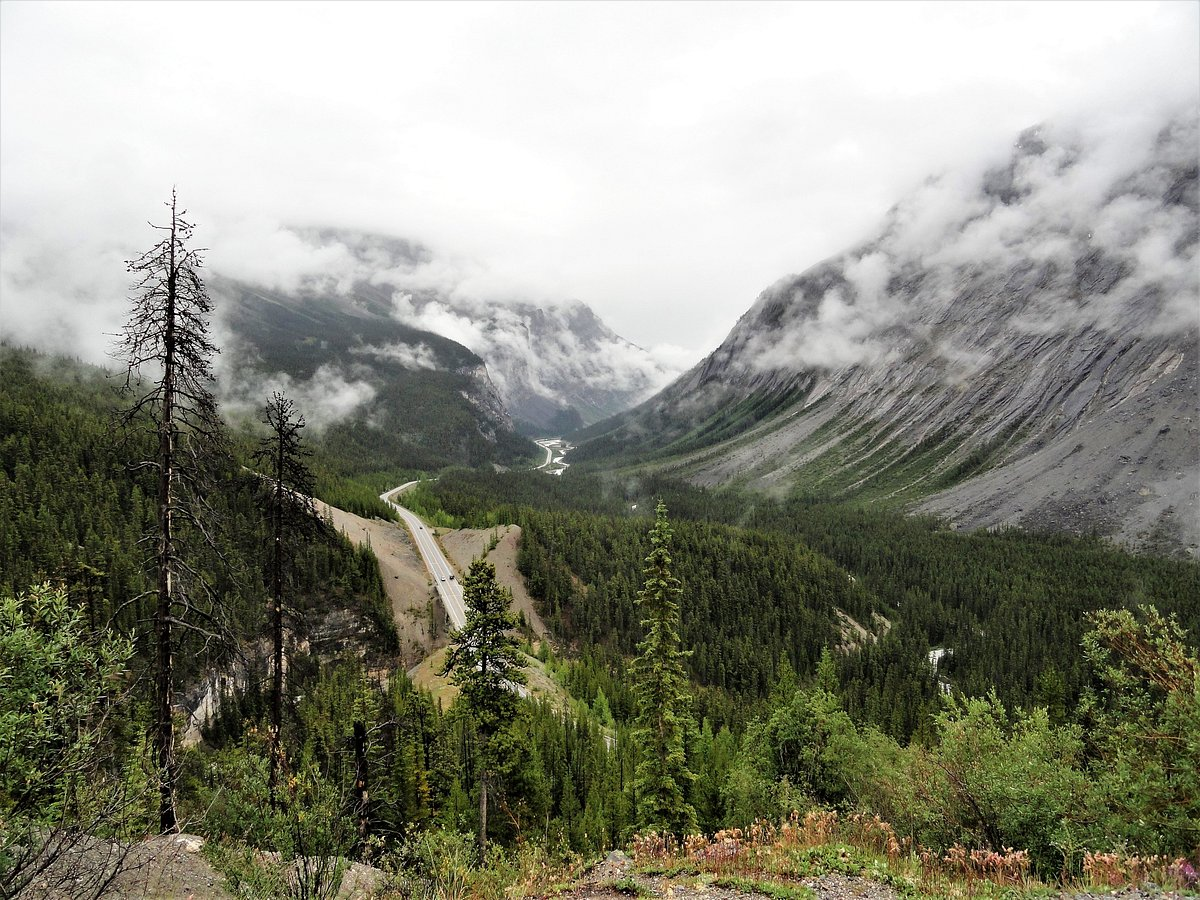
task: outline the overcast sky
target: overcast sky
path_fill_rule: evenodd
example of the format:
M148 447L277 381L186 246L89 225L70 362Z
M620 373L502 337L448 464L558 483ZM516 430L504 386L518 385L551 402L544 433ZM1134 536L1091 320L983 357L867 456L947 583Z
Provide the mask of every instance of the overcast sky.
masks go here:
M1022 128L1043 120L1137 116L1200 101L1200 3L1192 2L510 3L41 3L1 0L0 22L0 328L6 337L70 345L90 356L125 316L128 279L120 262L154 243L146 219L158 220L173 183L191 212L211 270L262 245L280 224L353 227L410 238L471 269L480 296L584 300L617 332L682 367L714 348L764 287L868 236L889 207L930 173L1004 149Z

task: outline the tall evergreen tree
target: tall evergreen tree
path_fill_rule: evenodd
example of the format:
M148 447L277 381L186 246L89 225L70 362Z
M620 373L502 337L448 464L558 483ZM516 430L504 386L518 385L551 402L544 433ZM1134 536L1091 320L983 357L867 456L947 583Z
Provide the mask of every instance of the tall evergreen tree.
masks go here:
M646 561L644 588L637 595L644 617L642 621L645 636L634 669L639 709L636 726L640 750L635 779L638 825L643 828L661 830L680 836L697 829L696 812L685 796L695 776L688 768L684 744L690 698L683 663L688 653L680 649L678 597L683 593L679 580L673 576L670 549L672 534L665 505L661 500L656 507L656 521L650 533L652 550Z
M213 379L210 359L218 351L209 338L208 319L213 306L199 274L202 262L198 251L188 247L194 226L185 219L172 190L170 224L152 227L164 234L161 240L139 258L127 262L127 268L136 278L131 312L117 347L117 355L126 365L125 390L136 398L121 418L126 427L143 421L156 438L157 453L131 463L133 472L151 470L157 477L157 511L151 567L156 572L154 703L152 743L160 790L160 827L163 833L176 832L175 787L178 771L174 742L173 708L175 625L191 626L215 635L211 610L204 609L203 588L184 559L183 533L190 529L205 532L203 491L199 490L204 458L223 437L210 385ZM148 383L143 383L143 369L149 370Z
M480 746L479 809L480 827L479 840L481 855L486 851L488 792L493 774L498 770L506 744L503 738L516 716L518 686L527 682L518 656L518 641L510 632L517 627L517 619L509 610L510 596L496 581L494 564L475 559L463 583L466 614L464 627L453 632L441 674L448 675L461 690L461 695L474 719Z
M277 802L276 789L279 771L284 753L281 740L284 680L284 604L285 558L289 556L289 544L294 545L295 539L312 530L318 521L313 502L313 477L305 461L310 452L302 445L300 433L306 424L303 416L296 412L295 403L276 390L268 401L263 420L270 430L254 455L254 462L266 479L269 490L268 505L271 517L273 549L271 575L272 598L270 619L272 632L271 747L269 786L272 804Z

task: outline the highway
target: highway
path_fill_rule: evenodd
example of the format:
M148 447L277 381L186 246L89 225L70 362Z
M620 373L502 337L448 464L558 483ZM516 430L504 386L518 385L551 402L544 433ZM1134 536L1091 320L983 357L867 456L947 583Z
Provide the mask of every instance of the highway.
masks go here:
M564 462L564 456L572 447L564 440L560 438L538 439L534 442L546 452L546 460L536 468L545 471L549 474L561 476L569 464Z
M411 532L419 552L431 576L453 628L460 629L465 626L465 610L462 587L457 578L456 572L444 555L434 536L416 514L391 500L393 496L418 483L412 481L382 493L379 498L396 510Z
M465 607L462 587L453 568L443 553L435 538L416 514L395 502L390 498L420 482L411 481L380 494L380 499L396 510L412 533L419 552L431 576L454 629L462 629L465 624ZM526 687L505 682L510 690L514 690L521 697L529 697L529 692Z

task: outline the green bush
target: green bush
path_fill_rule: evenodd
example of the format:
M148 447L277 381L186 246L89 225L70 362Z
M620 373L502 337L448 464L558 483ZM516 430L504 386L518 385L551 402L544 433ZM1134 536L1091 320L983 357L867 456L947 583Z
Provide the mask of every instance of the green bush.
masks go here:
M935 719L940 742L932 751L919 751L913 774L913 788L924 805L918 827L923 844L944 847L957 843L999 851L1006 847L1027 849L1036 868L1043 873L1058 872L1062 858L1056 846L1063 822L1075 819L1086 806L1088 782L1081 768L1082 743L1078 726L1053 727L1044 708L1011 717L993 693L986 698L956 699Z
M309 765L282 776L274 805L270 797L265 735L252 729L240 745L213 754L191 754L186 764L189 787L190 810L203 815L202 829L215 840L209 845L211 858L236 891L244 896L322 898L336 895L357 835L340 790L323 778L315 766Z
M1174 617L1165 618L1153 608L1141 607L1138 616L1128 610L1098 612L1089 618L1093 627L1084 638L1085 655L1094 674L1097 687L1084 702L1081 718L1088 723L1088 752L1095 760L1093 768L1097 802L1089 842L1094 850L1109 850L1123 845L1146 854L1187 855L1200 845L1200 664L1185 643L1186 635Z
M89 833L118 837L136 818L139 806L129 787L134 783L111 761L113 722L124 700L126 665L132 654L131 642L104 631L90 632L81 610L71 608L65 588L42 584L19 596L0 597L0 884L16 893L49 870L75 881L77 875L66 873L71 848ZM78 879L106 876L93 872L79 874ZM75 889L88 889L81 880Z

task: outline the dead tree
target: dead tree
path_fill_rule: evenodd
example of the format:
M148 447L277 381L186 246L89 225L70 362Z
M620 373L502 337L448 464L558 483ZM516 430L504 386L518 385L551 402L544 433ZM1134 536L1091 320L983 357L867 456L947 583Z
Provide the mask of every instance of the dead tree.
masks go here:
M277 803L276 788L284 752L281 739L283 711L284 669L284 596L285 564L291 556L290 548L296 539L313 532L317 519L312 497L313 479L304 459L311 454L301 444L300 432L305 426L304 417L296 413L294 402L275 391L267 404L263 421L270 429L254 455L254 462L268 487L272 529L273 551L271 566L272 599L270 620L273 640L271 707L272 724L269 788L272 805Z
M223 443L222 428L210 387L213 379L210 359L218 352L209 337L208 319L213 307L199 273L202 263L198 250L187 247L194 231L172 190L170 224L150 226L163 234L160 241L138 258L127 262L128 271L135 276L131 313L119 340L116 354L126 365L125 391L135 398L122 415L122 424L152 432L157 448L153 456L130 462L132 472L153 471L157 481L157 517L152 539L151 566L157 580L153 621L155 653L152 746L159 783L161 832L178 831L175 807L177 768L173 715L174 659L178 627L192 627L214 637L213 612L198 602L202 587L183 557L183 532L206 534L206 507L200 489L204 461Z

